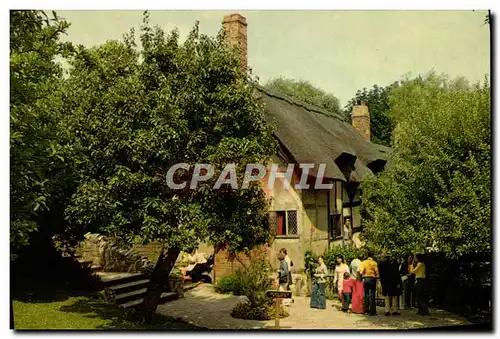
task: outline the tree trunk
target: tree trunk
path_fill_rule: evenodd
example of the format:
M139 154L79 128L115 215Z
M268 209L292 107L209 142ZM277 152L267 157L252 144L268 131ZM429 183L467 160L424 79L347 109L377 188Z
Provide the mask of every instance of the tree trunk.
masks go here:
M151 275L147 290L141 308L141 315L144 322L149 323L151 322L161 298L161 295L164 291L171 271L180 253L180 250L175 248L169 248L166 252L162 249L155 267Z

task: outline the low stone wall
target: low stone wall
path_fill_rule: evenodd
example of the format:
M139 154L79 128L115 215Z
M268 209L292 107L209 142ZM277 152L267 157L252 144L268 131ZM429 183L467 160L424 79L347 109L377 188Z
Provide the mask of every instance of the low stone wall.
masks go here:
M84 261L92 261L93 265L101 266L103 271L110 272L123 272L134 273L139 272L151 265L151 261L146 257L133 248L121 248L101 235L89 233L85 235L85 240L81 243L78 251L81 255Z

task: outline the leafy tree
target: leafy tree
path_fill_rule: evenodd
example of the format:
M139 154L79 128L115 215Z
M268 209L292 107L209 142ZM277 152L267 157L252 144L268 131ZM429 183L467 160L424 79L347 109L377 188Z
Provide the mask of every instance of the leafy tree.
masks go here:
M339 101L332 93L327 93L321 89L304 80L296 80L280 77L268 81L265 86L272 91L279 92L310 104L315 105L335 114L342 114Z
M71 44L59 42L60 35L65 33L69 25L66 21L60 20L53 11L51 18L43 10L10 11L10 182L10 234L11 254L13 258L19 250L32 242L34 236L40 236L41 233L54 234L53 224L47 222L49 213L56 213L51 208L61 187L56 174L61 163L56 145L56 125L58 118L56 107L58 103L57 96L60 90L62 75L62 69L55 60L56 56L62 57L68 56L71 51ZM42 224L46 225L50 230L44 230Z
M270 128L265 122L262 104L254 98L254 80L243 72L236 51L227 48L222 31L216 38L200 34L197 22L184 44L180 44L177 29L167 34L159 27L151 27L146 12L140 36L142 50L135 45L134 31L126 35L124 42L114 41L89 49L79 46L64 88L64 115L60 124L62 152L74 165L78 186L66 210L69 226L112 236L126 244L160 242L164 245L152 277L143 305L145 320L150 320L156 308L165 283L180 251L195 249L201 241L208 241L234 252L251 248L268 240L267 200L259 184L255 183L248 188L234 190L224 184L219 191L211 189L226 163L236 163L236 174L241 185L246 163L266 162L274 152L275 143ZM179 163L203 163L215 165L215 177L192 189L173 190L167 186L166 175L169 167ZM174 180L177 184L187 179L190 174L179 170Z
M465 86L462 80L456 81L431 73L427 76L403 81L401 87L393 91L390 96L391 115L396 122L393 138L393 153L388 169L378 176L362 184L364 203L362 216L366 225L363 236L372 244L399 254L424 250L429 247L434 251L442 252L450 258L471 255L491 253L491 145L490 86L487 78L483 85Z
M375 85L369 90L364 88L356 93L355 97L350 100L344 109L344 115L352 118L352 111L354 106L359 102L364 102L368 107L370 113L372 142L386 146L390 146L392 132L394 127L393 119L389 115L390 106L389 103L389 97L391 90L398 87L398 81L388 86L382 87Z

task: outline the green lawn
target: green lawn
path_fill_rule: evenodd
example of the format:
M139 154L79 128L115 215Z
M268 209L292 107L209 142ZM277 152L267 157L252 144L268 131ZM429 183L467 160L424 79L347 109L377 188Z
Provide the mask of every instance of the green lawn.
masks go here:
M152 324L144 325L126 320L126 314L125 310L118 308L114 305L105 303L99 300L88 297L70 297L63 301L43 302L29 302L13 301L15 328L17 330L30 329L76 329L80 330L97 329L196 329L196 327L182 321L163 316L157 315Z

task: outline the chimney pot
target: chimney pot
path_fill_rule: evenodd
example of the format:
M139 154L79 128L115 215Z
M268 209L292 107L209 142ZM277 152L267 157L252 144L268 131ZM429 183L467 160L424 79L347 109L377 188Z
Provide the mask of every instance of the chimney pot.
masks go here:
M231 46L235 45L239 47L241 55L241 59L243 70L246 71L247 67L247 23L246 18L241 15L237 13L234 13L229 15L224 16L223 21L223 28L225 32L225 36L226 40Z
M352 116L352 126L369 142L371 138L370 116L368 107L361 101L359 100L356 106L353 107Z

